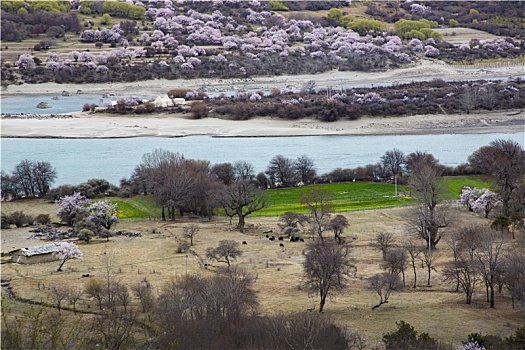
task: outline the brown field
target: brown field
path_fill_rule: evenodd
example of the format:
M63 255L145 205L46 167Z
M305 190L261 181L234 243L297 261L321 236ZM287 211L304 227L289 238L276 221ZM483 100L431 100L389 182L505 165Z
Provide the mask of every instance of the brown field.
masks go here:
M86 280L80 276L85 273L105 278L105 256L111 256L112 276L130 286L147 277L158 292L165 282L178 275L189 274L212 274L221 264L213 263L207 268L202 266L206 248L215 245L221 240L247 241L248 245L242 245L243 255L233 263L255 274L258 278L255 284L262 314L297 312L304 311L318 303L317 296L310 296L301 287L303 254L306 243L284 242L285 248L279 248L279 242L266 239L262 232L271 229L278 235L277 217L248 218L247 225L253 225L247 234L238 233L224 218L214 218L210 223L188 218L173 222L150 221L140 222L120 222L116 229L143 233L141 238L112 237L109 241L94 239L90 244L78 243L85 258L66 262L63 272L57 273L58 262L33 265L2 264L2 281L10 280L13 292L19 297L39 301L50 302L50 297L43 287L65 284L81 288ZM436 271L432 276L432 287L426 287L426 271L418 269L418 289L409 288L413 280L412 274L407 271L407 288L391 296L390 303L372 311L371 307L377 303L376 295L364 288L368 277L380 272L381 254L370 247L371 240L377 232L395 232L400 242L409 237L404 217L406 209L387 209L344 213L351 225L344 234L352 244L358 273L351 279L349 288L341 295L327 302L325 314L341 324L366 335L372 343L380 342L383 333L394 330L396 321L403 320L414 326L416 330L445 341L457 344L472 332L505 336L513 332L525 322L525 312L512 309L509 295L505 293L497 296L495 309L488 309L483 288L479 287L471 305L465 305L463 294L453 292L453 286L443 282L440 272L451 256L446 240L439 243ZM2 230L2 252L44 242L28 239L28 228ZM198 223L200 230L194 241L193 254L176 254L177 240L182 238L182 229L190 223ZM3 204L2 211L7 213L17 210L35 214L53 211L53 204L43 205L34 200ZM462 223L482 220L477 215L455 208L456 214L455 227ZM96 309L96 302L85 295L76 308L87 311ZM522 240L511 241L509 236L509 244L523 244ZM15 305L23 306L15 303L11 312L18 312Z

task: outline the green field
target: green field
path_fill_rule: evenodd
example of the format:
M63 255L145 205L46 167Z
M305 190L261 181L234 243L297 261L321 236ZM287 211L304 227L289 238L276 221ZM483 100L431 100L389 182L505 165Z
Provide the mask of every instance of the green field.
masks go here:
M345 183L324 184L316 185L333 194L333 208L337 212L405 206L415 204L411 186L398 186L398 196L395 196L394 184L359 182L347 182ZM264 192L268 195L267 207L251 215L254 216L277 216L289 211L301 213L306 213L307 209L299 203L300 194L308 190L309 186L293 188L273 189ZM161 208L151 196L138 196L130 198L110 198L109 200L118 205L119 217L126 220L135 219L160 218ZM491 184L479 177L447 177L442 180L445 191L444 199L449 200L458 199L462 188L466 186L481 188L491 188Z

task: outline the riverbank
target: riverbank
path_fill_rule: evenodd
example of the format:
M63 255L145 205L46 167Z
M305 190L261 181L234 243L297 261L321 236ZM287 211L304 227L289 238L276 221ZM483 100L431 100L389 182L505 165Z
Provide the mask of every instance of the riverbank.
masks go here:
M252 77L243 79L207 79L203 78L170 80L163 79L140 81L128 83L68 84L49 83L37 84L10 85L2 90L2 96L7 97L48 94L59 95L64 91L71 93L93 94L114 93L118 95L159 95L164 94L171 89L179 88L201 90L211 93L229 92L243 90L260 91L269 91L274 88L285 90L299 90L309 82L314 81L316 87L350 88L355 87L406 83L418 81L429 81L433 79L443 79L447 81L457 81L487 79L506 79L519 76L525 77L524 66L518 64L505 66L479 65L468 66L450 65L438 60L423 59L406 67L376 72L340 71L331 71L314 75L288 75L267 77L263 76Z
M67 118L48 117L30 118L1 118L1 137L50 138L119 138L142 137L179 137L197 135L204 135L216 137L256 137L285 136L311 136L334 135L342 136L361 135L475 134L496 133L516 133L525 131L525 111L517 110L507 110L494 112L474 112L470 114L430 115L419 115L385 118L372 118L364 117L357 120L342 120L334 122L321 122L315 119L285 120L274 118L257 118L245 121L236 121L214 118L208 118L196 120L186 119L184 114L166 114L144 117L78 112Z

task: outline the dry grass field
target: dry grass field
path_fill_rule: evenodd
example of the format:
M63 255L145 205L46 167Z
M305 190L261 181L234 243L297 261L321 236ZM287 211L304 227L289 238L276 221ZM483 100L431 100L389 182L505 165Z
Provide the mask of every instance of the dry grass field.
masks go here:
M78 244L84 255L83 259L66 261L63 272L57 273L58 262L33 265L2 264L1 281L10 280L12 290L16 296L37 301L51 302L50 296L44 287L66 284L82 288L86 280L80 276L86 273L104 279L106 267L106 257L110 257L112 276L126 284L131 285L147 278L158 292L167 281L178 275L189 274L210 275L222 264L211 262L211 266L204 267L206 248L217 245L220 240L229 239L249 244L240 246L244 254L233 263L257 275L256 287L262 313L283 313L304 311L319 303L317 296L311 296L301 288L303 255L306 243L284 241L284 248L279 247L279 241L269 241L262 232L270 229L278 236L278 217L248 217L247 224L252 226L246 234L241 234L224 218L215 218L210 222L202 222L198 219L184 218L176 222L144 221L140 222L124 221L117 224L116 229L143 233L141 238L112 237L109 241L95 239L91 242ZM525 312L512 309L510 299L506 293L497 296L495 309L489 309L482 288L475 294L472 305L465 305L463 294L453 292L453 286L443 281L440 271L452 255L445 239L438 245L437 271L432 274L432 287L426 287L426 272L418 268L418 288L412 290L412 274L407 271L407 287L392 296L389 303L373 311L371 307L377 303L377 296L365 288L367 278L381 271L381 254L369 245L377 232L394 232L400 242L409 238L405 220L406 208L344 212L350 223L344 235L351 243L358 272L351 279L349 288L337 298L329 300L325 308L325 315L354 330L364 333L372 343L379 343L384 333L394 330L396 321L403 320L411 324L419 332L427 332L430 336L458 345L471 331L504 336L512 333L525 322ZM2 252L44 242L28 239L28 228L2 230ZM18 210L33 214L52 212L54 206L29 201L2 204L3 213ZM200 228L190 254L177 254L176 249L184 227L195 222ZM482 220L476 215L457 208L455 225ZM85 295L76 307L81 310L96 310L96 302ZM509 244L523 244L522 240L511 241L509 236ZM15 303L11 312L17 312Z

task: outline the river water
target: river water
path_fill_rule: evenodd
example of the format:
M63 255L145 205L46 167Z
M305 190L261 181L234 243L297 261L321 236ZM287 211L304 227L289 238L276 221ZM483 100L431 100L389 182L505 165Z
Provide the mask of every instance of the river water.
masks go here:
M1 138L1 170L11 174L15 165L25 159L50 162L57 171L58 176L54 186L65 184L78 184L92 178L103 178L114 184L118 184L120 179L130 176L135 166L140 164L142 155L159 148L183 154L186 158L208 160L212 164L244 160L251 163L257 172L264 171L275 154L295 159L301 155L306 154L313 160L319 175L337 168L352 168L378 162L386 151L397 148L405 152L422 151L432 153L443 165L453 166L466 162L469 155L479 148L497 139L509 139L524 144L525 132L511 134L455 134L433 135L361 136L312 136L290 137L234 138L216 138L204 136L193 136L177 138L157 138L153 137L108 139L55 139Z

